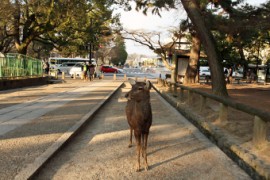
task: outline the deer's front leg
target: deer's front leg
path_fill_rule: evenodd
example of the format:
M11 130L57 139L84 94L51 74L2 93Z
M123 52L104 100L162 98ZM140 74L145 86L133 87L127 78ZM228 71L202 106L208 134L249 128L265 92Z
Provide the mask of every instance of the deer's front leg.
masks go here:
M130 141L128 146L129 148L132 147L132 133L133 131L131 127L130 129Z

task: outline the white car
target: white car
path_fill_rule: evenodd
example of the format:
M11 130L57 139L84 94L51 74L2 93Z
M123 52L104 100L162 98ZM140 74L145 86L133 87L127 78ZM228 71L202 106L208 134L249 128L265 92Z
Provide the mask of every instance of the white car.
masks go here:
M69 73L71 76L71 77L75 76L73 75L76 74L76 77L81 77L83 64L79 63L76 64L72 67L71 68L69 71Z
M124 73L125 71L123 69L117 68L118 73Z
M243 78L243 72L239 71L233 71L233 72L232 76L236 78Z
M201 71L200 69L199 75L202 76L211 76L211 73L209 69L202 69Z
M70 70L73 66L77 64L81 64L82 63L71 62L67 62L62 64L61 64L55 67L55 68L58 72L59 73L65 72L65 74L68 74Z
M237 78L243 78L243 70L241 69L239 70L233 70L232 77ZM227 73L229 70L226 68L224 68L224 73L227 69Z

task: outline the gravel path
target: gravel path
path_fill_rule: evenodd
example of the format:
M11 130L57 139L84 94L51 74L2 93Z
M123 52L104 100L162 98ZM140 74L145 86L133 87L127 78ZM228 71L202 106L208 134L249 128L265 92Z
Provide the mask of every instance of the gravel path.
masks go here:
M148 159L150 170L148 171L135 172L135 166L136 162L135 155L135 146L128 148L128 144L129 130L124 111L126 100L123 96L129 89L128 85L126 88L122 88L100 111L96 116L83 130L81 134L76 137L44 167L44 169L33 179L53 179L57 180L78 179L197 179L207 180L222 179L228 180L237 179L250 179L250 177L244 172L220 150L206 138L180 114L152 90L151 95L151 99L153 114L153 124L150 131L148 147Z

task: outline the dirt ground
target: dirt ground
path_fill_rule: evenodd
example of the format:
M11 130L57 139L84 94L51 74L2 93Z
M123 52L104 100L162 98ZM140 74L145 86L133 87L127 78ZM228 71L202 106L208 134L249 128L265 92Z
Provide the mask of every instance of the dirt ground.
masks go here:
M261 84L254 84L243 83L239 84L228 84L227 87L228 92L230 97L235 100L242 103L249 105L255 108L262 109L262 110L270 112L270 84L265 85ZM203 90L207 92L211 92L211 86L206 84L198 84L190 86L196 88Z
M196 112L208 122L219 127L225 131L229 134L234 138L238 139L242 147L246 149L251 152L264 162L270 165L270 153L269 155L270 147L270 133L269 131L270 127L270 123L268 123L268 134L267 136L268 142L259 148L255 148L252 142L253 130L254 116L242 112L229 107L228 114L228 121L225 125L217 123L218 115L219 117L218 109L219 105L217 102L211 101L207 104L210 106L205 109L201 113L199 109L200 104L199 101L195 101L192 108L194 112ZM243 83L238 84L228 84L227 87L229 97L236 101L250 106L254 108L260 109L265 111L270 112L270 84L265 84L267 85L252 83L253 84ZM207 84L197 84L189 86L209 93L211 93L211 85Z

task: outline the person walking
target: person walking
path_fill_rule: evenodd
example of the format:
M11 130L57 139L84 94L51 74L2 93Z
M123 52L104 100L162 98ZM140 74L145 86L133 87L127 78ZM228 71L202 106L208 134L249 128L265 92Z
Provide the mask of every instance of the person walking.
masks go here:
M89 72L89 80L92 81L94 80L95 70L95 65L91 64L90 63Z
M83 80L86 81L87 80L87 76L88 66L86 63L84 63L82 69L83 67Z
M49 73L50 66L48 62L49 61L44 61L43 64L43 69L45 74L48 75Z
M232 77L233 71L231 66L228 71L227 78L227 82L228 84L232 83Z

